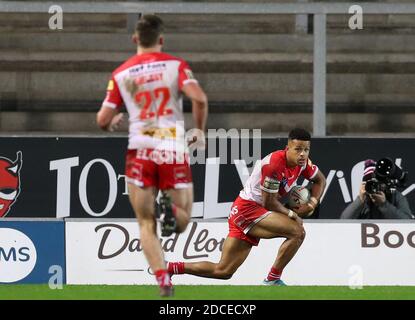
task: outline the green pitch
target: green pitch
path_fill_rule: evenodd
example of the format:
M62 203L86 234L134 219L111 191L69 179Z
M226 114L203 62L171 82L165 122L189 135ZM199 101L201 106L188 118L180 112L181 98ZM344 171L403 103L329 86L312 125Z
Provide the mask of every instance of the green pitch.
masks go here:
M347 287L331 286L292 286L282 287L260 286L204 286L176 285L175 290L175 296L164 300L172 299L185 300L219 300L223 299L232 300L305 300L309 299L318 300L335 300L342 299L351 300L366 299L375 300L379 299L386 300L415 300L415 286L369 286L353 290ZM61 289L51 289L46 285L0 285L0 300L19 299L44 300L48 299L59 300L69 300L73 299L82 300L115 300L119 299L126 300L147 300L160 299L158 295L158 287L149 285L123 286L88 285L66 285Z

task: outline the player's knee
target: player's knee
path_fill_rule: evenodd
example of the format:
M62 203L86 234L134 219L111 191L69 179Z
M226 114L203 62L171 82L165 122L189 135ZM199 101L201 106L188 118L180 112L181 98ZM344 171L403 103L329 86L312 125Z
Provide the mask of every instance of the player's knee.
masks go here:
M303 242L303 241L305 237L305 230L303 226L298 225L294 228L293 233L293 238L297 239L298 241Z
M300 238L301 242L303 242L306 236L306 232L304 228L305 227L301 227L301 229L302 229Z
M178 233L182 233L186 230L188 223L189 222L183 222L185 223L181 222L183 223L179 223L176 225L176 229L175 232Z
M182 215L179 219L177 219L176 233L183 233L186 229L191 219L191 213L186 211L184 209L179 211L183 214Z

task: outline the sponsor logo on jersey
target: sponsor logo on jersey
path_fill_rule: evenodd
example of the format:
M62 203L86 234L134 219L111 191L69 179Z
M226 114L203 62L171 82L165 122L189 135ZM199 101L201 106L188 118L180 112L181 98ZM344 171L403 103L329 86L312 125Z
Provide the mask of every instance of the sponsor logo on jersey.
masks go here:
M148 127L150 128L145 128L141 130L141 134L144 135L149 136L153 138L165 139L166 138L172 138L170 139L176 138L176 129L175 127L165 128L158 128Z
M155 63L147 64L147 69L153 69L151 70L160 69L166 69L166 67L167 67L165 62L157 62Z
M107 91L112 91L114 88L114 82L115 81L111 80L108 82Z
M141 85L143 84L152 82L157 81L162 81L163 79L163 74L161 73L156 73L154 74L149 74L139 77L134 80L137 85Z

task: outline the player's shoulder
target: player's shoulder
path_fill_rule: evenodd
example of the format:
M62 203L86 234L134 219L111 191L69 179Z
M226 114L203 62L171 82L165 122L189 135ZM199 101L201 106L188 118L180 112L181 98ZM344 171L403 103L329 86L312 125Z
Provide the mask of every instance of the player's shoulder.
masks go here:
M119 73L136 65L138 65L153 62L160 62L165 61L178 62L180 66L182 63L186 64L185 60L181 58L167 53L161 52L152 52L154 53L138 54L132 56L114 70L113 73L114 76Z
M162 59L165 61L169 61L173 62L178 63L177 67L179 68L177 69L190 69L189 65L186 60L180 57L165 53L160 53L160 59Z
M161 60L171 60L181 62L185 62L185 60L183 58L170 54L164 52L160 52L159 54L158 52L158 58Z
M286 151L284 150L278 150L273 152L269 155L271 155L270 160L273 165L282 166L284 166L286 162Z
M309 158L308 157L307 164L305 164L309 167L315 168L317 165Z
M151 62L163 62L161 61L168 62L178 62L179 64L186 63L186 62L183 58L176 56L163 52L154 52L154 53L147 54L151 56ZM148 60L148 55L146 58L143 54L143 59L146 60Z
M141 60L139 55L135 55L130 57L115 69L112 74L115 76L117 74L135 65L135 64L139 64Z
M283 150L279 150L272 152L263 158L263 165L267 165L266 164L270 165L275 168L285 167L284 166L286 161L285 158L285 151Z

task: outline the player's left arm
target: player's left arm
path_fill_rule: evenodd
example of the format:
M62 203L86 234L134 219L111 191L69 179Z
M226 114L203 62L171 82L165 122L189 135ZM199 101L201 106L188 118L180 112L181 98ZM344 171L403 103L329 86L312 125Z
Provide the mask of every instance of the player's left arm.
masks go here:
M311 216L318 205L319 205L321 197L324 191L326 184L326 179L323 173L314 165L313 166L310 160L305 176L312 184L310 200L306 203L302 205L294 211L301 217L306 217Z
M102 130L109 131L113 131L119 127L119 126L122 122L123 118L123 114L119 113L119 109L115 109L110 107L108 107L104 104L101 108L97 114L97 116L96 120L98 125Z
M188 98L192 101L192 111L195 128L190 132L191 134L188 144L197 147L204 148L205 144L205 137L204 133L206 129L206 125L208 114L208 97L195 78L192 71L189 66L185 61L181 61L179 68L178 84L179 88L184 94Z
M320 203L320 199L324 191L326 184L326 179L324 175L323 175L321 171L318 171L316 175L311 181L313 184L311 190L311 194L310 201L314 203L316 207Z
M204 132L206 128L206 124L208 115L208 101L207 96L203 90L198 83L190 82L182 87L182 91L192 102L192 111L194 119L195 127L200 130Z

